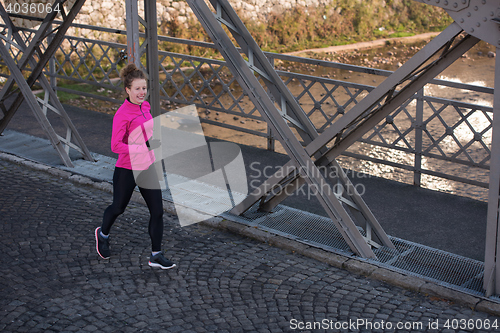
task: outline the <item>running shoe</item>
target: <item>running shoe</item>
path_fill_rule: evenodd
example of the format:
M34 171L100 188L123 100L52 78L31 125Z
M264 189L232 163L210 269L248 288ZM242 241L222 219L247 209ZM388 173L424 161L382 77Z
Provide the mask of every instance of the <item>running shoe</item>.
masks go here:
M109 259L110 257L109 237L107 238L102 237L100 232L101 228L99 226L95 231L96 245L96 249L98 254L104 259Z
M153 256L151 256L149 262L149 266L154 267L158 267L162 269L168 269L176 267L176 265L172 262L164 257L162 253L161 252Z

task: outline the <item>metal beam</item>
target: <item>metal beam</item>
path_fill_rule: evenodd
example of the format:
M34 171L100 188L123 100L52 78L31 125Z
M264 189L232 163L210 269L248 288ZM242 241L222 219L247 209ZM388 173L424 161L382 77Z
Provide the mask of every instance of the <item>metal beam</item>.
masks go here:
M329 127L321 136L312 136L316 138L306 148L307 156L320 155L315 164L319 166L328 166L331 162L334 168L340 170L340 179L346 193L353 193L349 200L356 204L356 209L350 212L365 217L360 221L366 221L368 226L379 234L377 238L384 245L391 246L392 244L383 230L360 196L354 191L352 185L334 158L350 145L411 96L430 80L476 43L478 39L470 36L466 37L453 48L453 52L448 52L452 42L461 33L462 29L457 24L453 24L436 38L408 62L388 78L344 116ZM305 183L304 179L298 175L292 175L293 171L291 167L293 162L289 162L250 194L242 203L233 209L232 213L241 214L260 200L260 210L269 211L287 197L287 193L292 193ZM337 149L323 153L325 146L335 138L337 138ZM423 68L424 64L441 50L443 52L440 58L431 65ZM350 130L350 135L347 140L343 137L336 137L343 134L346 130ZM266 196L278 187L277 195L271 195L271 199ZM397 86L407 84L400 92L395 92ZM378 104L382 104L381 108L376 108ZM370 122L366 122L366 118L371 118ZM385 97L387 102L381 102ZM214 5L220 13L219 8Z
M14 80L18 85L21 91L21 95L25 98L30 107L34 112L35 116L49 138L51 143L59 154L64 164L69 167L73 167L71 160L65 150L61 141L48 121L48 120L44 115L35 97L31 91L31 88L25 80L23 75L11 57L7 48L4 43L0 43L0 54L7 65L9 67L10 73L14 78Z
M458 42L453 48L449 49L451 43L461 31L457 24L452 24L448 29L426 46L404 65L390 76L380 85L338 121L334 123L310 144L305 148L309 155L315 154L333 140L337 140L334 145L315 162L319 165L327 165L331 163L336 163L335 158L342 153L351 145L419 90L430 80L446 68L480 40L469 35ZM295 181L288 183L287 188L281 193L293 193L293 188L298 188L302 185L299 179L295 179ZM423 69L418 75L414 74L418 72L422 66L443 48L445 49L439 58ZM396 86L407 83L400 91L395 92ZM266 210L272 208L275 204L267 203ZM283 196L275 201L277 202L284 200ZM257 192L263 192L264 188L259 188ZM278 178L274 184L282 182ZM386 102L380 102L385 98ZM243 209L240 204L239 210ZM348 135L343 134L348 131Z
M487 226L486 234L485 255L485 268L483 285L486 292L486 296L489 296L500 293L500 267L498 262L500 243L500 144L500 55L500 48L497 48L497 54L495 68L495 85L493 121L490 167L489 194L488 199Z
M414 0L416 1L444 8L447 12L463 30L478 40L483 40L495 46L497 51L495 70L494 112L492 128L492 140L491 147L489 188L487 222L487 229L485 249L485 265L483 285L487 296L500 293L500 267L497 262L500 242L499 198L500 192L500 119L499 115L500 109L500 62L499 58L500 42L500 13L498 7L498 2L481 0L464 0L460 3L456 1L444 2L425 0ZM335 153L330 156L334 157Z
M317 136L316 129L307 130L307 124L311 122L300 107L296 110L290 107L297 103L287 88L283 91L279 91L283 83L268 61L261 56L262 52L239 19L235 12L226 0L215 0L211 1L216 13L212 12L202 0L187 0L189 4L203 26L206 30L225 59L229 68L247 94L271 128L275 133L290 157L292 158L291 165L302 178L314 189L321 204L353 251L362 257L376 258L367 239L362 236L353 220L334 193L331 187L311 158L304 149L285 120L286 116L291 116L299 125L304 134L309 137L309 141ZM225 24L231 32L249 61L244 59L222 27L221 23ZM279 110L266 92L256 77L254 73L259 74L264 80L268 89L278 105L283 108ZM276 184L272 181L267 183L272 189ZM283 109L291 110L290 114L285 114ZM392 245L389 240L388 245Z
M68 116L58 98L52 86L48 80L44 75L40 75L38 79L40 84L44 90L46 95L54 105L58 113L67 129L68 137L63 141L66 146L65 152L68 152L70 146L74 149L81 153L86 160L94 161L93 157L84 142L71 120ZM11 35L17 44L24 52L17 66L22 69L28 64L34 69L37 65L36 61L31 57L28 56L35 51L39 54L43 54L36 43L31 43L28 47L22 38L19 34L18 30L14 28ZM0 103L4 103L4 94L11 88L14 81L13 77L9 77L8 81L0 94L2 102ZM6 23L11 27L15 27L13 23L3 7L0 5L0 14ZM15 109L11 106L7 123L9 122L18 106L15 102L13 105ZM40 28L36 35L44 36L45 34L40 35L40 30L46 31L45 28L40 27ZM76 144L71 143L71 138L75 138ZM44 101L42 104L48 105L48 101ZM44 20L44 24L47 18L47 16ZM34 40L38 40L36 36Z
M158 46L156 1L144 0L144 18L140 18L139 11L138 0L126 0L127 47L127 57L129 63L133 63L146 74L148 85L148 93L147 98L151 106L151 112L154 117L160 115L159 57ZM141 45L140 32L140 25L142 25L145 31L145 36ZM146 66L142 65L141 58L145 55Z
M0 93L1 98L0 103L4 116L0 122L0 133L5 129L24 100L26 100L47 135L66 166L72 167L73 165L69 156L70 147L75 149L81 153L86 160L94 161L94 160L75 127L66 113L56 94L48 81L43 74L43 70L48 62L53 56L62 41L67 30L86 0L77 0L67 15L63 13L64 20L58 28L55 36L51 37L47 47L42 54L39 44L49 35L49 31L56 16L57 12L52 12L45 17L35 36L27 46L3 6L0 5L0 13L9 28L12 41L4 38L5 44L1 45L2 57L6 62L11 73L11 77ZM61 118L66 130L66 137L58 136L46 116L46 110L53 110ZM38 79L44 89L46 96L45 100L37 100L30 89ZM14 81L18 84L20 92L9 108L5 108L5 99L13 89ZM17 64L7 49L7 45L16 46L23 54ZM31 74L25 80L22 72L28 63L31 68ZM63 1L57 0L56 4L64 11ZM32 56L36 54L39 59L36 63ZM44 105L44 109L40 108L40 103ZM55 105L50 106L49 101ZM71 142L74 138L75 143Z
M151 112L154 118L155 117L160 115L160 93L159 62L158 45L156 1L145 0L144 5L145 9L146 37L145 43L147 43L147 66L149 101L151 107Z
M157 25L157 6L156 1L144 0L144 17L142 18L139 14L138 0L126 0L127 49L128 62L134 64L145 73L148 84L148 90L146 98L150 104L152 117L156 117L161 114L160 95L159 60ZM162 164L156 164L156 169L162 188L166 188L164 181L164 174ZM153 136L159 140L161 137L161 124L155 121ZM144 27L145 34L141 45L140 30L140 26ZM158 160L162 160L161 151L155 153ZM145 55L146 65L144 66L140 59Z
M28 63L29 60L32 59L38 45L37 43L31 43L27 48L24 44L24 40L19 35L19 31L10 18L4 7L0 3L0 14L5 23L8 27L10 34L20 48L23 53L20 59L16 65L22 71ZM51 28L51 24L54 20L58 12L53 11L46 16L40 25L33 39L37 41L43 39L47 32ZM2 133L5 129L17 110L20 104L14 103L9 110L5 113L3 118L0 121L0 133ZM0 100L2 104L10 91L11 92L15 82L13 77L9 77L6 83L0 92ZM62 0L58 0L53 4L56 5L61 6ZM6 43L13 42L5 38Z
M409 82L406 86L382 103L380 107L376 107L376 102L368 107L370 114L366 115L364 114L358 118L355 127L351 124L340 130L332 137L336 137L337 141L324 156L329 160L331 160L338 156L367 132L375 126L398 107L412 96L428 82L443 71L471 48L479 42L479 39L468 34L455 46L445 53L437 60L420 74ZM348 130L348 134L341 134Z
M462 31L458 24L453 23L435 38L402 66L387 78L349 111L343 116L329 127L306 148L311 155L329 143L332 139L357 122L368 112L371 112L374 107L399 85L411 78L415 71L457 37Z
M247 65L253 70L260 75L265 83L269 93L280 107L282 115L290 117L291 121L291 125L295 127L303 141L307 144L313 140L317 135L316 129L299 104L277 73L267 58L231 6L227 0L209 0L216 11L215 17L221 24L225 24L247 58Z
M138 0L126 0L126 16L127 38L127 58L129 63L134 63L138 68L142 67L140 60L141 55L140 50L139 27Z

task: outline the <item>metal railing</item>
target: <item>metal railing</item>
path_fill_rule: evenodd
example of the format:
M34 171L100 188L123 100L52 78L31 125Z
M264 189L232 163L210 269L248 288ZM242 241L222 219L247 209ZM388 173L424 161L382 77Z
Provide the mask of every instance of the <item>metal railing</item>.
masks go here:
M373 129L346 152L344 156L404 170L413 175L411 182L420 186L424 175L446 179L487 189L488 183L492 121L492 107L425 95L431 85L456 89L462 94L469 92L485 95L484 99L493 99L493 88L483 87L435 79ZM232 116L239 121L222 121L213 116L202 116L201 121L205 124L237 131L267 140L267 149L275 150L275 142L273 134L228 69L224 61L159 50L160 76L160 93L162 101L179 105L195 104L203 115L213 112ZM71 36L66 36L46 73L54 84L58 80L86 84L114 91L120 91L119 69L126 63L126 44ZM372 90L374 86L326 77L281 70L282 66L277 66L277 71L299 102L319 133L338 119ZM322 72L335 70L365 76L367 81L380 80L390 75L389 71L280 54L265 53L272 64L284 64L288 68L296 68L304 65L316 67ZM77 24L73 24L74 28L98 32L106 36L106 40L118 40L118 36L125 36L127 31ZM195 47L215 49L210 43L159 36L159 42L177 43ZM93 93L88 93L59 86L57 90L117 103L121 100ZM257 130L248 125L256 122L261 124ZM27 38L34 31L23 29Z

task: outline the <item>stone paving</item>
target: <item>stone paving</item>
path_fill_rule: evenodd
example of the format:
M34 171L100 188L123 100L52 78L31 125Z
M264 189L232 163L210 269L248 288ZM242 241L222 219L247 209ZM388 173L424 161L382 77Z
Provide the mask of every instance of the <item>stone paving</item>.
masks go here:
M147 230L148 211L142 204L132 203L116 223L111 234L112 258L102 261L95 252L94 229L99 225L104 210L111 200L111 194L93 187L81 185L53 175L0 159L0 250L0 332L291 332L487 332L500 330L500 318L434 297L430 297L351 273L304 256L238 235L201 225L180 228L177 217L165 212L164 252L177 264L177 268L165 271L150 268L147 264L150 246Z

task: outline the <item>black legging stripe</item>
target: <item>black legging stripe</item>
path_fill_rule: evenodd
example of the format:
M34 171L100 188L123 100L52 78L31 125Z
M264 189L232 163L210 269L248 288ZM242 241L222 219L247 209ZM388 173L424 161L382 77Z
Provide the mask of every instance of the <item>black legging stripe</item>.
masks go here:
M163 234L163 213L162 196L161 191L154 167L152 165L148 170L141 173L138 183L142 184L141 179L147 179L147 182L153 182L156 186L147 186L152 188L146 188L139 185L140 192L146 203L150 213L150 217L148 229L152 244L152 252L161 251L161 246ZM129 202L135 187L137 184L134 175L134 171L128 169L116 167L114 171L113 180L113 203L107 207L104 213L101 230L103 234L109 234L111 228L117 217L124 212Z

